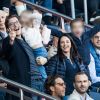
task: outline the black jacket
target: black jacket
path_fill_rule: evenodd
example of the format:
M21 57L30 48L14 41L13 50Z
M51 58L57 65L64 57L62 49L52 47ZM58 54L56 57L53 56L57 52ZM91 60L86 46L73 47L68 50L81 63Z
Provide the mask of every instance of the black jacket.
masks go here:
M11 46L9 43L9 37L7 37L7 38L3 40L3 44L2 47L3 53L8 61L9 65L10 65L9 74L7 78L8 78L15 81L23 84L29 86L31 86L31 82L30 67L30 63L29 58L25 50L22 46L19 41L20 41L19 39L15 39L14 44ZM33 61L34 63L35 66L35 60ZM34 55L33 56L34 58Z

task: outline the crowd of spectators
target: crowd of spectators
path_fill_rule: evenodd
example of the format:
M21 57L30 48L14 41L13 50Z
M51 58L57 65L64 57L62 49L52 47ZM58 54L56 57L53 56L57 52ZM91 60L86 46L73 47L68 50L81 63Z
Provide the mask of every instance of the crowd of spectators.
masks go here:
M82 18L77 18L73 20L69 23L70 28L70 32L62 29L52 24L48 24L52 22L51 21L52 14L48 13L43 13L39 10L35 8L30 8L23 3L15 0L11 0L14 5L15 9L11 7L9 0L1 1L2 5L0 5L0 74L9 79L22 84L30 87L37 90L48 94L54 97L58 100L72 100L95 100L90 97L89 90L100 94L100 24L95 25L94 27L88 30L85 27L84 22ZM56 0L55 6L58 11L62 13L67 15L68 11L66 9L66 5L68 0ZM39 4L49 9L54 9L52 4L53 0L28 0L34 3ZM0 90L0 100L19 100L19 98L6 93ZM0 82L0 87L7 88L15 91L19 91L15 88L13 88L6 83ZM45 100L45 98L40 97L33 94L31 95L27 93L25 94L29 96L34 100ZM90 14L94 13L96 11L95 16L99 11L99 0L98 1L98 6L94 9ZM89 9L94 6L91 4ZM96 16L97 22L99 17ZM93 1L90 0L89 3ZM78 0L75 1L79 2Z

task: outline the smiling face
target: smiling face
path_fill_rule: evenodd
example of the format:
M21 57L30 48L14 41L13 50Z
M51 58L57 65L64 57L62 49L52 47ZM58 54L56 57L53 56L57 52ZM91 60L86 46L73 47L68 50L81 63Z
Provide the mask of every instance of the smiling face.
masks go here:
M83 94L87 92L85 91L87 91L89 86L89 82L88 77L84 74L80 75L77 75L75 78L74 86L78 93Z
M63 36L60 41L60 45L63 53L70 53L71 47L71 42L69 38L65 36Z
M92 41L93 45L97 48L100 49L100 32L99 32L93 36Z
M9 19L8 26L10 27L7 27L16 32L16 36L20 36L21 34L21 24L20 24L18 19L16 18L18 17L13 17Z

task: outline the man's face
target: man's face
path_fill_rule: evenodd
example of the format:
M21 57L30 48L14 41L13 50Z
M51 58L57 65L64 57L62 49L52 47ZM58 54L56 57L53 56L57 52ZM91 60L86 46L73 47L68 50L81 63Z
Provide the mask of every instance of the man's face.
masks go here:
M84 29L83 22L79 21L78 22L74 22L72 26L72 29L71 29L74 35L78 38L80 38L84 31Z
M54 96L58 97L62 97L65 96L65 89L66 87L64 82L61 78L57 78L55 81L55 85L53 87L52 85L52 90L51 90L54 95Z
M99 32L93 36L92 41L93 45L97 48L100 49L100 32Z
M20 24L18 19L15 17L11 18L9 20L8 26L9 25L10 30L11 30L15 31L16 35L16 36L20 36L21 34L21 24Z
M2 12L0 12L0 28L4 28L5 27L5 23L6 15Z
M78 93L83 94L87 92L85 91L87 91L89 86L89 82L88 77L84 74L82 75L78 75L75 77L75 81L74 86Z

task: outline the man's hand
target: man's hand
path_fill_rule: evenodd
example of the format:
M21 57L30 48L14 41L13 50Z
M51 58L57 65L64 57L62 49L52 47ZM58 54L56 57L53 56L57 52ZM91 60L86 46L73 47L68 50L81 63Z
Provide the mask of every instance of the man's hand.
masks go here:
M38 65L43 65L47 62L47 58L45 58L41 56L40 56L36 58L36 61Z
M12 46L16 37L16 32L13 30L9 29L9 35L10 39L10 43Z

